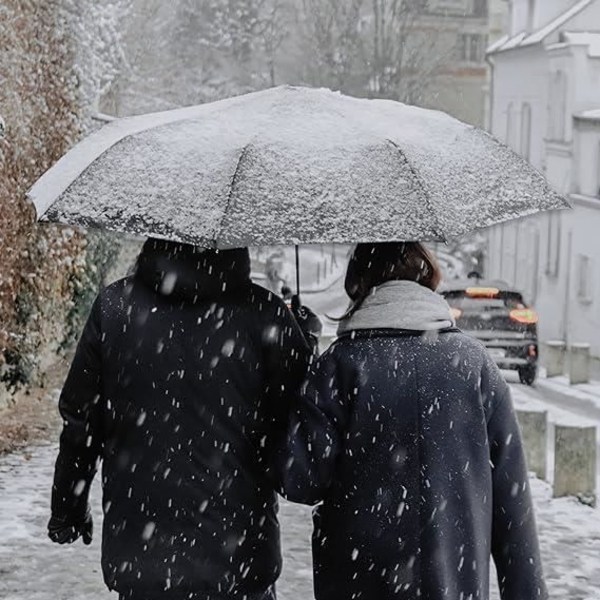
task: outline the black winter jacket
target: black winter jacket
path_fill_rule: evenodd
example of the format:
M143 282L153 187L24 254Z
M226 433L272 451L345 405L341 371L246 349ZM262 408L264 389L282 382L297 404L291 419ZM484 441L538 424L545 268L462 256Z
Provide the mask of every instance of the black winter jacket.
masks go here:
M102 462L104 520L102 550L104 579L110 589L146 598L232 598L264 590L277 579L281 567L276 495L265 468L272 432L287 415L287 396L303 382L310 350L286 305L267 291L251 283L248 251L209 252L201 254L191 247L149 241L145 246L135 275L111 285L100 294L93 307L60 398L60 411L64 419L52 497L52 514L75 522L85 512L89 489L99 458Z
M507 384L481 345L457 330L426 334L396 330L370 330L343 336L320 358L308 380L305 394L296 404L280 469L288 498L302 503L324 502L315 510L313 546L316 599L326 600L487 600L489 593L489 562L491 553L496 563L503 600L537 600L546 598L527 472L519 431Z

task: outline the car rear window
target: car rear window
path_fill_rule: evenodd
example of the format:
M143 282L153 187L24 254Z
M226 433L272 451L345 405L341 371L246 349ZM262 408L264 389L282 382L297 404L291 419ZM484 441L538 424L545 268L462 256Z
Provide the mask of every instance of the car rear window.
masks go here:
M521 295L517 293L501 292L495 297L488 297L484 296L478 297L472 297L467 295L466 291L461 290L459 291L450 291L443 294L445 298L452 307L460 309L464 311L499 310L509 310L526 308Z

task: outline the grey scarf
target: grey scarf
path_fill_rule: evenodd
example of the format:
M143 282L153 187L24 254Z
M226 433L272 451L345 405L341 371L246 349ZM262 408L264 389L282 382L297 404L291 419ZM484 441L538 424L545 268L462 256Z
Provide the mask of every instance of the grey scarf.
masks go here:
M373 289L361 306L353 315L339 324L338 335L354 330L377 329L398 329L420 331L433 331L453 327L455 324L451 314L449 305L440 295L413 281L389 281Z

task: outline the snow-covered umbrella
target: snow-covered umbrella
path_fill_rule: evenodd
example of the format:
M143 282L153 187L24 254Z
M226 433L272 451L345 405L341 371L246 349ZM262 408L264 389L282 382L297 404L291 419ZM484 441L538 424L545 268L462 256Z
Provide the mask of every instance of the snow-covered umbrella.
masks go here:
M442 240L539 211L568 207L567 201L550 188L543 176L518 155L485 132L444 114L387 100L357 99L327 90L284 86L189 108L115 120L79 143L40 179L29 192L41 220L101 228L219 248L265 245L408 240Z

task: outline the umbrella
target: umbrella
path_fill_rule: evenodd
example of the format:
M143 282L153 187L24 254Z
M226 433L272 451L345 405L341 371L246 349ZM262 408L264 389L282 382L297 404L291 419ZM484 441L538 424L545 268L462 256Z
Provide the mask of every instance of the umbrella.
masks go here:
M550 188L542 175L514 152L483 131L444 114L387 100L358 99L327 90L284 86L198 106L115 120L79 143L36 183L29 193L41 220L107 229L218 248L264 245L407 240L443 240L538 211L568 207L567 202Z

